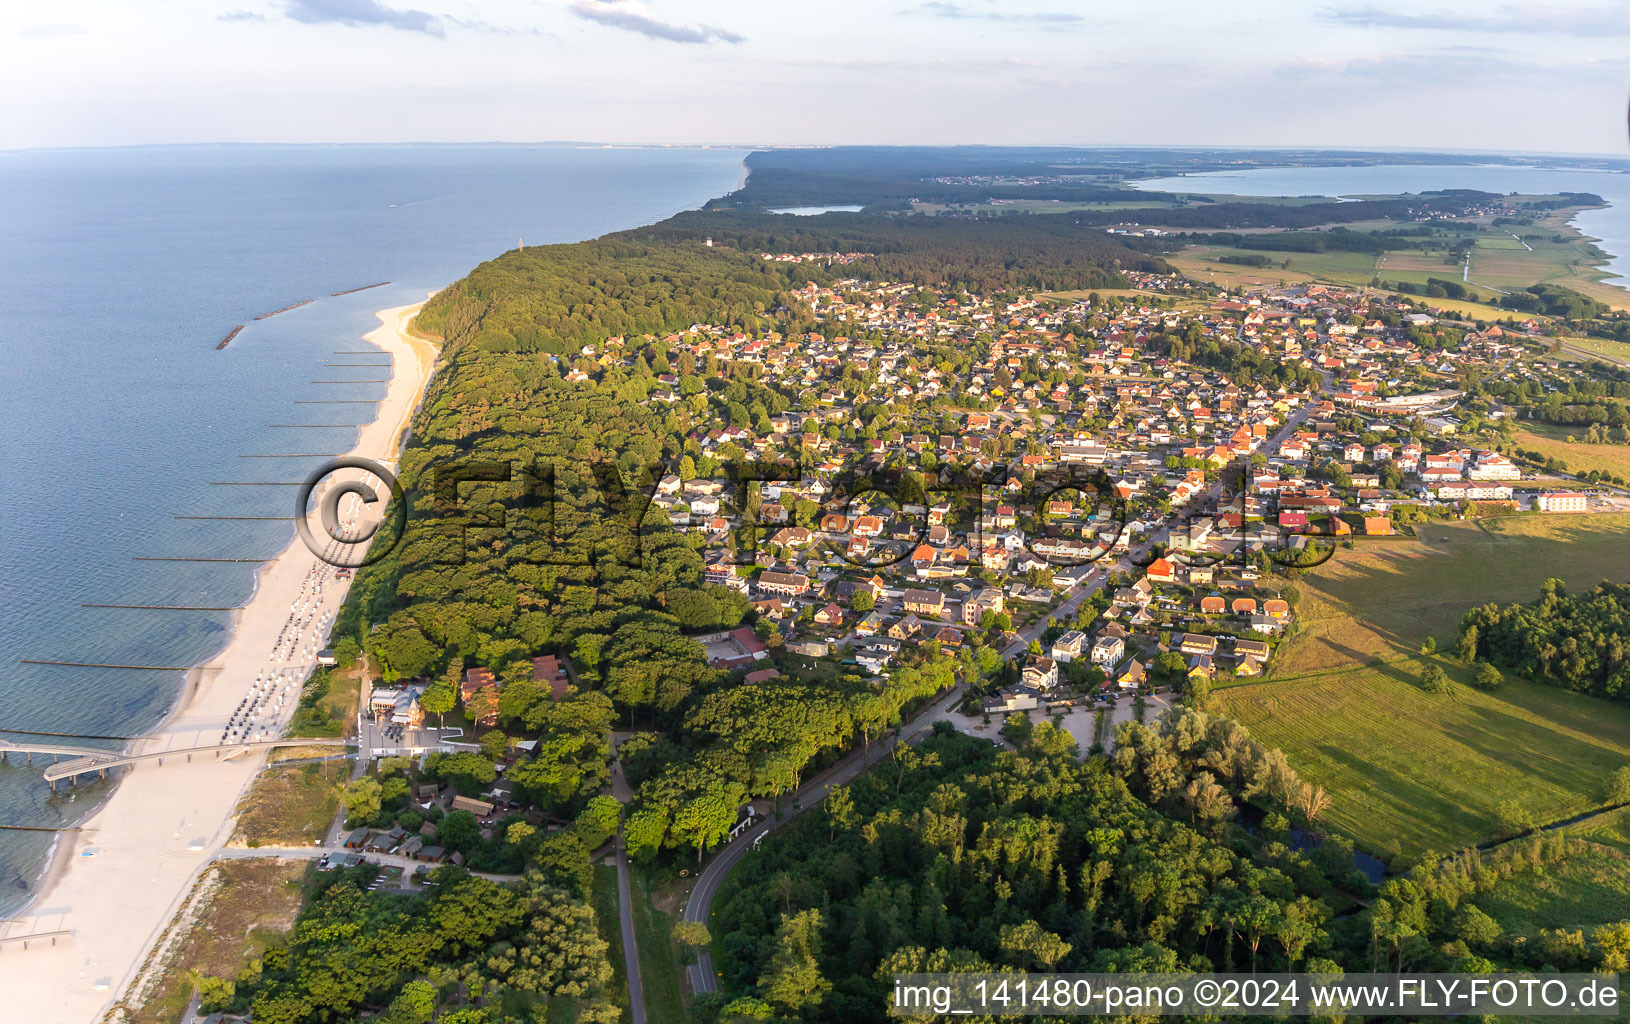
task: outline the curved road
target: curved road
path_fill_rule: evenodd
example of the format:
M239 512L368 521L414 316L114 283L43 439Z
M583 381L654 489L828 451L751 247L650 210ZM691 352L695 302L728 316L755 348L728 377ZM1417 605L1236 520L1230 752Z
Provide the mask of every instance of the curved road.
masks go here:
M888 755L900 740L909 741L931 723L934 718L954 706L966 692L966 684L957 684L894 735L849 755L798 789L794 797L795 805L779 819L769 818L727 843L700 873L684 909L683 920L707 924L712 914L712 904L725 878L733 867L750 851L754 842L822 801L831 787L845 785ZM698 950L697 961L688 968L692 993L716 991L717 976L712 966L710 952Z

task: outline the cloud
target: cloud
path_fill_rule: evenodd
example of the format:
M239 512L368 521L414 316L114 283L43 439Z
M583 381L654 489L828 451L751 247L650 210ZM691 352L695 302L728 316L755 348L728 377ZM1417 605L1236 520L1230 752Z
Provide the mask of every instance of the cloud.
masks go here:
M1016 12L996 10L976 10L943 0L928 0L917 7L898 12L904 15L924 15L957 20L976 20L1056 24L1072 24L1081 22L1084 18L1077 14L1062 12Z
M87 31L85 26L73 24L57 23L36 23L23 26L18 30L21 37L27 39L43 39L83 33Z
M267 20L264 14L246 10L236 10L221 13L217 15L217 20L224 22L255 21L263 22Z
M1270 67L1269 72L1273 77L1309 83L1326 82L1349 88L1356 82L1365 82L1392 86L1396 85L1425 86L1467 85L1513 75L1528 76L1536 70L1535 66L1522 64L1500 56L1462 53L1414 53L1395 52L1349 59L1331 58L1307 58L1288 61Z
M1621 4L1607 7L1557 3L1525 3L1506 6L1491 14L1457 14L1445 11L1430 13L1407 13L1372 7L1331 8L1321 13L1325 19L1349 26L1512 33L1539 33L1590 37L1630 35L1630 7Z
M460 19L449 15L444 18L448 24L463 30L508 36L528 36L553 39L559 42L560 36L535 27L500 25L480 20Z
M436 17L424 11L396 9L384 6L375 0L286 0L284 11L290 19L309 24L335 23L354 27L376 25L423 33L438 37L444 36L444 29Z
M718 27L705 25L686 26L663 22L650 15L638 0L580 0L570 6L571 12L578 17L604 25L655 39L683 43L701 44L718 41L735 44L745 41L743 36Z

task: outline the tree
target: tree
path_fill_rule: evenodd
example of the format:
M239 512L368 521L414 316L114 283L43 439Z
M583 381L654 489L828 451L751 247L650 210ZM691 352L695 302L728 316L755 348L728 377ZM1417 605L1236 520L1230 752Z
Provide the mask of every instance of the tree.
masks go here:
M437 836L439 843L447 849L466 853L480 841L480 827L474 814L467 810L457 810L449 813L442 818L437 827Z
M1155 667L1158 673L1168 680L1176 680L1184 678L1187 673L1187 662L1178 651L1166 651L1158 655L1155 661Z
M1000 947L1010 955L1015 966L1025 969L1039 969L1050 972L1071 950L1073 946L1057 935L1045 930L1034 920L1028 920L1018 924L1003 925L1000 934Z
M1435 653L1437 649L1436 639L1432 636L1427 636L1420 646L1420 653L1424 655L1431 655Z
M854 592L850 599L851 609L857 612L871 612L875 607L875 595L870 588L863 588Z
M524 847L530 838L538 832L536 827L524 821L515 821L510 824L505 832L505 841L511 845L518 847Z
M1489 662L1481 662L1478 667L1474 676L1474 682L1480 688L1487 690L1497 689L1503 682L1503 675L1497 667Z
M420 707L427 713L435 713L438 717L438 727L442 724L443 716L455 706L457 695L452 685L443 679L430 685L419 698Z
M612 796L600 795L590 799L575 821L574 826L589 849L595 849L605 844L617 831L621 817L622 805Z
M1473 948L1480 948L1492 945L1502 935L1502 928L1495 920L1475 905L1467 904L1456 913L1453 924L1453 934Z
M496 761L502 757L507 750L509 741L508 737L502 730L494 729L483 734L479 740L482 752L488 759Z
M496 720L500 713L500 696L497 686L485 686L471 694L470 698L465 703L465 711L472 724L490 723Z
M1607 786L1606 797L1607 802L1611 804L1619 804L1630 803L1630 764L1619 768L1612 773Z
M687 949L689 958L693 963L695 956L695 951L704 949L712 943L712 937L705 923L681 920L675 923L671 931L671 937Z
M1184 690L1184 704L1193 710L1206 711L1211 705L1212 683L1202 676L1197 676L1188 680Z
M1451 685L1449 678L1440 666L1433 664L1426 667L1421 676L1421 688L1427 692L1434 694L1443 694L1449 692Z
M1496 815L1498 834L1505 838L1520 836L1530 832L1536 827L1536 823L1530 811L1517 801L1508 799L1499 803L1496 808Z
M832 786L828 790L823 802L829 823L829 841L834 839L837 830L849 831L856 825L857 817L852 796L846 787Z
M1470 662L1476 659L1479 648L1479 631L1476 625L1466 625L1462 630L1457 640L1456 647L1456 656L1463 661Z
M767 971L761 980L761 988L768 1001L791 1013L798 1013L806 1007L820 1004L833 986L822 974L818 960L821 940L822 914L816 908L793 914L782 914L780 927L774 938L774 949Z
M496 769L492 759L482 753L471 751L461 751L442 756L435 764L435 772L438 777L452 781L457 785L462 782L466 788L471 789L492 783L496 778Z
M347 824L351 826L368 824L377 819L382 809L381 793L382 789L380 779L372 776L364 776L353 781L347 786L343 798L347 813Z

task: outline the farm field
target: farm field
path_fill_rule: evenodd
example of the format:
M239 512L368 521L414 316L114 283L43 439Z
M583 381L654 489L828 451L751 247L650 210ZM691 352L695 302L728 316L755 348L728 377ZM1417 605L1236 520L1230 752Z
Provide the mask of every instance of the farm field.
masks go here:
M1219 694L1223 713L1243 724L1263 745L1282 748L1303 779L1324 786L1333 800L1323 822L1376 854L1414 857L1429 850L1446 851L1487 841L1498 831L1497 805L1514 799L1540 822L1557 821L1599 806L1609 774L1630 760L1630 708L1512 678L1493 694L1468 686L1470 671L1443 658L1437 661L1458 684L1448 695L1423 692L1417 682L1429 659L1417 656L1322 677L1230 689Z
M1572 518L1526 515L1419 527L1419 540L1359 541L1355 549L1341 549L1326 565L1306 574L1295 585L1301 594L1298 631L1276 655L1273 677L1282 681L1305 675L1359 666L1374 658L1414 653L1429 634L1445 647L1451 644L1464 612L1476 604L1533 600L1545 579L1556 576L1575 588L1592 586L1603 578L1630 579L1630 515L1596 515Z
M1621 807L1569 826L1562 830L1567 835L1588 840L1630 855L1630 807Z
M1521 449L1540 451L1546 456L1560 459L1570 472L1584 474L1592 471L1630 478L1630 445L1616 443L1596 444L1567 440L1569 435L1582 436L1588 427L1564 427L1534 422L1518 428L1513 432L1513 440Z
M1476 898L1475 903L1510 932L1530 935L1544 928L1589 928L1630 918L1630 857L1612 849L1598 849L1572 855L1540 872L1526 872L1504 880L1492 890Z
M1630 364L1630 343L1601 338L1583 337L1570 337L1561 339L1561 346L1567 356L1584 359L1600 358L1610 362Z
M1278 266L1263 268L1217 263L1216 256L1221 253L1244 254L1244 250L1214 246L1192 246L1166 258L1169 263L1194 280L1212 283L1229 289L1271 287L1311 283L1315 278L1305 270L1298 269L1294 258L1291 269L1282 269ZM1280 254L1262 254L1273 258L1284 259ZM1365 284L1371 278L1365 276Z
M1604 577L1630 578L1629 515L1570 519L1530 516L1421 527L1421 539L1360 544L1298 580L1300 626L1278 653L1272 678L1217 692L1222 712L1244 725L1265 745L1283 748L1304 779L1324 786L1333 798L1325 822L1373 852L1410 855L1480 843L1496 836L1498 804L1514 799L1541 823L1555 821L1598 807L1608 774L1630 761L1630 708L1512 678L1493 694L1470 687L1468 669L1447 658L1428 659L1417 652L1428 635L1449 650L1464 610L1481 603L1533 600L1545 578L1559 577L1575 588L1589 587ZM1428 695L1417 683L1429 660L1436 660L1458 684L1449 695Z

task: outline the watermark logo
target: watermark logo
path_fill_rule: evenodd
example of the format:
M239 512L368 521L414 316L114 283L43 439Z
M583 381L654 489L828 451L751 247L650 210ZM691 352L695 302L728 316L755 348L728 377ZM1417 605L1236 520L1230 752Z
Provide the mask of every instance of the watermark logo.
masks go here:
M315 470L301 485L295 504L296 531L309 550L321 560L336 567L353 569L372 564L388 556L405 533L407 518L406 496L395 475L379 462L350 455L335 459ZM373 541L389 522L390 538L381 544ZM380 487L389 495L389 505L380 509ZM312 529L311 516L317 515L322 534ZM321 496L313 509L313 497L322 486ZM378 511L377 519L367 514Z

